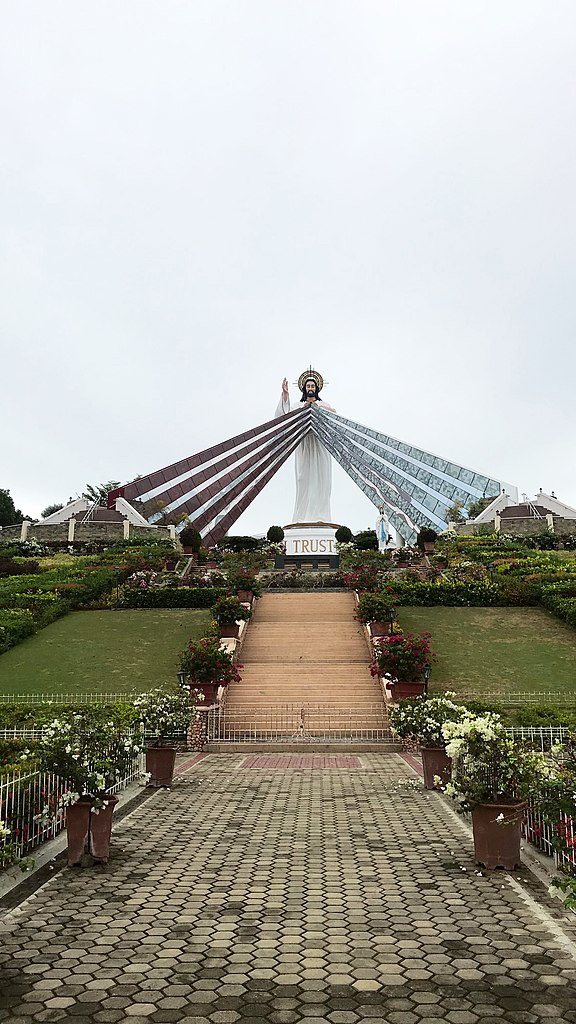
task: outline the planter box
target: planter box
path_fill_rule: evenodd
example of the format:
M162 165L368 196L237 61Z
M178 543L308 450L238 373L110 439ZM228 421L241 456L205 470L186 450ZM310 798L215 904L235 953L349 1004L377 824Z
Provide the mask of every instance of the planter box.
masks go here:
M191 684L191 688L200 691L203 696L203 701L198 703L206 706L210 706L216 703L218 690L220 683L196 683L192 680Z
M68 853L67 860L69 866L81 865L84 854L89 854L96 860L106 863L109 857L113 810L119 799L111 795L107 800L107 806L96 812L91 810L93 798L84 798L68 806L66 812L66 825L68 841Z
M240 625L237 623L228 623L224 624L224 623L218 626L220 638L238 638L240 631Z
M173 779L176 755L176 749L171 747L148 747L146 750L146 771L150 773L150 778L146 787L155 788L159 788L171 786Z
M424 747L421 750L425 788L431 790L439 788L449 782L451 778L452 759L448 757L444 748ZM438 787L434 780L436 776L441 778L441 783Z
M424 681L412 682L406 682L401 681L388 685L394 701L409 697L421 696L425 692L426 684Z
M526 802L482 803L472 810L472 819L474 843L474 855L476 863L492 869L498 867L511 871L520 866L521 862L520 855L521 830L524 811L527 806ZM503 814L502 820L496 820Z
M373 621L369 623L370 636L375 637L382 637L390 635L390 623L388 622Z

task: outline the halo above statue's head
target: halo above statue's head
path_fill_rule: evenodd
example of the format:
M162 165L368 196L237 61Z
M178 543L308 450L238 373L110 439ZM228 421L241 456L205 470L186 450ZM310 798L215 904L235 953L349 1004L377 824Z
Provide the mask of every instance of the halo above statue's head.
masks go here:
M307 371L303 372L298 379L298 387L300 391L303 391L308 380L314 380L317 386L318 393L322 390L324 383L322 375L310 367Z

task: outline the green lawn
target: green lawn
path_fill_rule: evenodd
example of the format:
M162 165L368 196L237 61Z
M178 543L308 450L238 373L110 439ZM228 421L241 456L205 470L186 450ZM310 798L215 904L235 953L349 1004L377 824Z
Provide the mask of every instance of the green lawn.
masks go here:
M98 611L79 611L71 613L0 656L0 693L119 693L145 689L175 679L181 653L189 640L205 636L211 615L205 610L171 609Z
M576 691L576 631L545 612L535 608L487 608L407 607L398 609L396 618L404 629L418 631L428 630L432 635L432 646L438 657L432 668L431 689L447 687L456 691L470 690L504 694L511 691L549 692Z

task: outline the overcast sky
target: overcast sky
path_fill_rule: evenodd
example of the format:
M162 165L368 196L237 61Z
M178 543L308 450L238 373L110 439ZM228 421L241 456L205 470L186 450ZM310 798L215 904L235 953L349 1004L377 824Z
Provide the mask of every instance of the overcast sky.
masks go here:
M441 1L429 0L119 0L29 2L3 3L0 46L1 390L0 484L29 515L110 478L125 482L232 436L273 416L284 374L292 383L311 362L328 381L322 396L343 415L535 493L540 486L576 506L575 187L576 6L572 0ZM292 457L232 530L257 533L291 520L294 494ZM333 519L357 529L374 524L378 513L339 467L334 467Z

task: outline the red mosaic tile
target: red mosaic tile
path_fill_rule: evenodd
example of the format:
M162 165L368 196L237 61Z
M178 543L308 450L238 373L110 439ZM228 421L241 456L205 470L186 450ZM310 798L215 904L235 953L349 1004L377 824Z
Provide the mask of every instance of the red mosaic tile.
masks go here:
M280 770L291 769L361 769L363 766L360 758L352 755L308 754L256 754L246 757L239 769L276 769Z
M182 774L195 765L201 760L208 756L208 753L198 752L185 761L177 765L176 766L174 774L177 775Z

